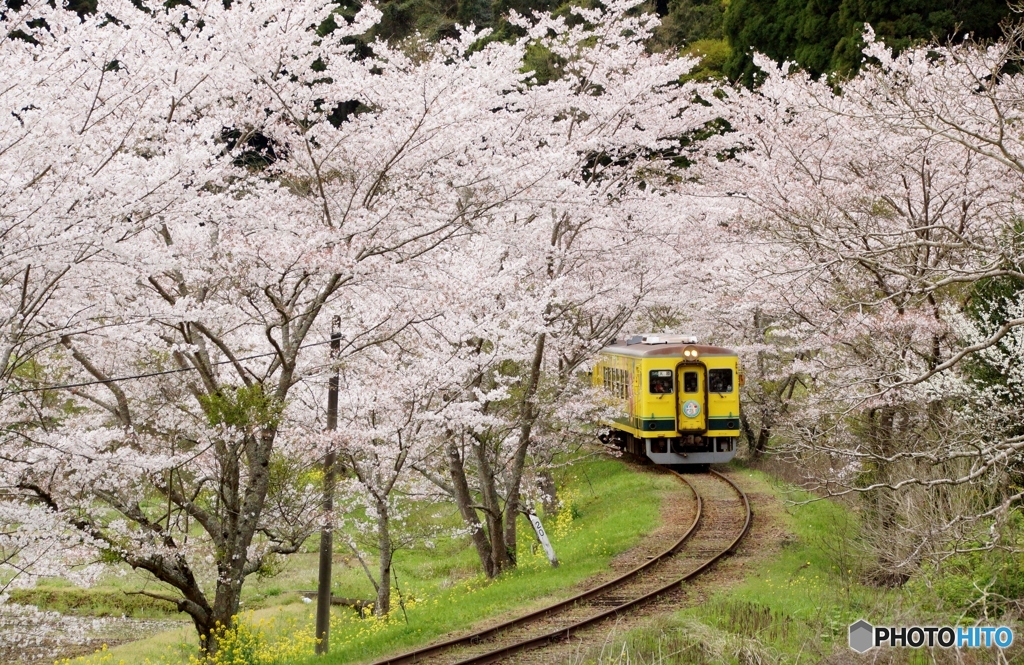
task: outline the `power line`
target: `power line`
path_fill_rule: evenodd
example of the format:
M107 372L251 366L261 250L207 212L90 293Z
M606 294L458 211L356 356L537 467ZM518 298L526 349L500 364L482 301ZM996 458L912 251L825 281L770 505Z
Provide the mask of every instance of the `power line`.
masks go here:
M120 382L193 371L197 371L196 367L187 367L113 378L104 380L97 379L75 383L54 385L21 389L7 394L13 395L51 390L57 390ZM212 362L213 366L228 364L277 355L275 351L242 357L232 360L227 360ZM330 340L301 344L298 349L330 344Z

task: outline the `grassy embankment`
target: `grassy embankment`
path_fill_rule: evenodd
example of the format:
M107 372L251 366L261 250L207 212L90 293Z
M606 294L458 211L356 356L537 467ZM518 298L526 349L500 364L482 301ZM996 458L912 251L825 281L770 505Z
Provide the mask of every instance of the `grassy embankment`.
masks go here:
M619 461L589 458L567 468L561 488L565 507L557 516L546 518L546 526L562 565L552 570L524 520L520 520L520 567L490 583L479 572L479 563L467 538L448 539L398 552L395 561L405 612L400 606L398 593L393 594L393 612L387 620L361 619L351 608L335 607L332 620L331 654L314 662L326 664L354 662L421 644L451 631L462 630L486 618L538 605L569 594L576 584L606 569L613 556L628 549L658 525L661 497L678 486L672 476L634 469ZM311 543L309 552L291 557L285 569L272 578L252 581L245 593L246 622L254 629L241 638L253 656L243 661L246 665L312 662L312 606L302 602L296 590L316 588L316 543ZM196 646L191 628L182 628L111 649L72 663L175 663L186 662ZM370 599L374 592L355 557L336 555L334 594L339 596ZM112 587L91 592L95 600L110 592ZM90 611L103 614L102 602ZM453 505L450 520L458 524Z
M994 650L879 649L858 657L847 645L848 625L862 617L876 625L972 625L980 620L985 626L1017 621L1013 616L979 616L979 607L969 607L976 590L989 582L989 572L968 560L951 559L940 572L922 570L901 588L881 588L861 583L858 573L866 554L857 548L857 512L832 500L801 503L815 497L778 482L765 473L735 466L733 471L742 478L746 491L768 498L755 503L755 517L774 542L759 542L741 580L705 582L703 602L695 601L690 608L654 620L642 628L631 630L576 658L574 665L648 665L726 663L943 663L1015 662L1024 652L1016 642L1001 662ZM1019 574L1024 563L1017 559L1018 571L1007 564L1000 568L1003 579ZM1021 634L1019 621L1015 633Z

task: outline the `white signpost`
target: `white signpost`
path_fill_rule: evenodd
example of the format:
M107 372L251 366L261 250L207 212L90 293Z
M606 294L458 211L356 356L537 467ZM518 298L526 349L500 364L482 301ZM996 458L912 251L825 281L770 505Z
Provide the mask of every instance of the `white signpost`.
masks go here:
M557 568L559 564L557 557L544 529L539 517L532 512L529 512L528 517L541 544L552 566Z

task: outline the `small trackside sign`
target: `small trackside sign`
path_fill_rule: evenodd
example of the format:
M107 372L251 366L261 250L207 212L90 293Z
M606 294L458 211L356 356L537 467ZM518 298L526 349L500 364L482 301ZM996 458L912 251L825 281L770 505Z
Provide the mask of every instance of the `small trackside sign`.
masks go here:
M527 513L528 518L535 531L536 535L546 554L552 567L558 568L559 564L557 557L539 517L531 511Z

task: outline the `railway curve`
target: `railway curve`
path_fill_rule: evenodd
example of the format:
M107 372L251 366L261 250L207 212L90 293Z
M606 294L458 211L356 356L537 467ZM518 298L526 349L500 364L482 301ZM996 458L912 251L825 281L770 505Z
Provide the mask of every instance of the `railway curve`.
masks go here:
M669 470L691 489L696 499L695 517L680 538L668 548L644 563L609 581L572 597L503 623L466 635L377 661L374 665L404 665L410 663L428 663L440 665L466 665L497 662L518 653L565 639L580 630L619 616L670 592L707 570L739 544L750 529L752 511L747 496L730 478L714 470L706 474L686 476Z

